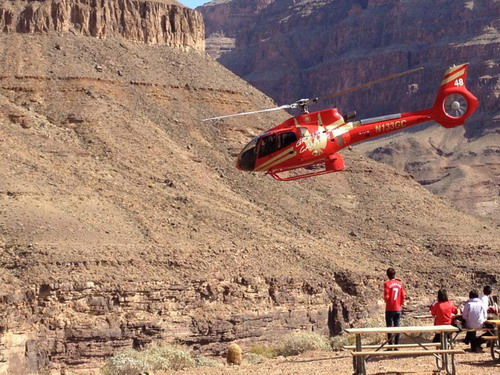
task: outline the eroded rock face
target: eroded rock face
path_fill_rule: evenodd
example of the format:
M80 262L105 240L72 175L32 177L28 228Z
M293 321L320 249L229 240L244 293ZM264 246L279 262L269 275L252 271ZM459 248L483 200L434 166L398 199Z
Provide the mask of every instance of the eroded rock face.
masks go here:
M203 14L204 19L208 20L206 31L207 47L207 53L213 57L218 58L222 55L231 51L236 48L235 42L237 33L240 37L245 34L240 32L244 30L249 30L258 22L260 12L276 0L258 0L254 1L239 0L235 1L212 1L198 8ZM239 40L240 45L242 40Z
M246 350L256 342L281 339L282 333L303 328L336 334L346 325L361 325L371 316L384 317L380 303L382 279L389 264L397 267L414 302L420 294L427 304L429 292L443 286L455 291L496 283L499 227L456 211L418 185L407 175L385 167L346 149L344 155L349 169L328 178L304 180L300 183L280 184L268 178L240 172L233 167L236 156L250 138L287 118L284 112L212 123L199 120L220 114L275 106L269 99L205 55L168 46L133 42L120 38L99 39L66 32L33 33L0 33L0 156L0 282L0 320L1 372L14 375L67 368L66 372L96 373L108 356L125 348L140 347L150 342L177 340L216 354L233 338Z
M128 0L112 1L72 0L51 0L47 1L1 1L0 6L0 31L10 33L46 33L51 31L78 34L100 38L110 38L120 36L129 40L152 44L167 44L174 47L191 48L198 50L204 50L204 27L201 15L197 12L173 2L137 1Z
M197 8L203 15L208 36L217 33L227 38L235 38L235 49L221 58L220 62L281 103L290 103L304 96L313 97L348 88L388 74L421 65L425 68L423 74L385 83L374 88L335 99L334 104L345 111L356 109L360 115L376 115L388 111L421 108L432 103L441 76L448 65L469 62L471 66L468 87L480 98L483 121L496 115L496 105L493 98L498 98L499 65L492 59L499 51L500 39L497 1L424 1L376 0L364 1L330 0L286 1L232 0L221 2L215 1Z
M139 349L153 342L183 342L194 348L208 350L214 354L223 353L228 342L236 340L242 345L259 340L270 340L291 330L299 328L326 333L330 330L338 334L349 321L360 317L348 312L353 309L351 303L345 301L345 296L334 283L330 285L307 280L242 277L229 280L216 279L176 284L159 282L131 285L116 286L97 284L93 282L79 283L68 282L37 285L16 294L3 296L2 303L4 307L0 322L1 339L0 356L0 373L13 373L21 368L22 373L38 372L43 369L82 368L100 367L99 361L110 356L118 350L132 347Z

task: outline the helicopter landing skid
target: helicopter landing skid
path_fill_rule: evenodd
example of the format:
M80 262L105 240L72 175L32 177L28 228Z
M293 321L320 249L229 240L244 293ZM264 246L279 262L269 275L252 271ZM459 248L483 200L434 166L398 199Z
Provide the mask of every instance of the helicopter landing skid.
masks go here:
M344 161L342 155L336 153L329 156L328 160L325 161L325 168L324 170L307 173L299 175L295 175L288 177L282 177L278 175L278 172L269 171L268 173L275 179L281 181L288 181L297 180L305 178L317 176L325 174L332 173L344 170L345 166Z
M287 177L283 177L279 176L277 172L269 172L268 174L272 176L275 179L281 181L290 181L302 179L331 173L338 172L337 170L329 170L325 169L325 170L309 173Z

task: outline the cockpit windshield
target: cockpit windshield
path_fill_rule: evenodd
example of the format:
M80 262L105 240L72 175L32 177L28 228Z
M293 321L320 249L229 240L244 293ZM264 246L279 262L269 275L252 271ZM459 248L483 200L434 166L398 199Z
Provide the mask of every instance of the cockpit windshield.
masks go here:
M239 169L246 171L253 171L255 167L256 153L256 148L259 137L256 137L246 145L240 154L238 161L238 165Z

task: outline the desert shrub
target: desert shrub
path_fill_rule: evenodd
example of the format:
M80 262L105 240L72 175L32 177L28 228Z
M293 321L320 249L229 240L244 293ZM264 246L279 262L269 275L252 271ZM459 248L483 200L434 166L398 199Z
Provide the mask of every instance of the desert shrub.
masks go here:
M344 334L340 335L334 336L330 338L330 345L332 349L337 351L342 350L343 346L352 345L356 344L355 343L355 335L351 335Z
M171 364L168 358L156 352L155 348L147 349L142 351L136 352L139 357L145 362L149 364L150 370L154 371L163 370L167 370L171 368Z
M267 358L274 358L278 356L278 349L274 347L270 346L260 345L262 344L256 344L258 345L254 345L250 350L250 354L251 353Z
M112 357L108 359L101 371L104 375L136 375L145 372L173 370L176 371L187 368L198 367L211 367L218 366L220 363L202 356L197 356L193 357L189 351L183 348L174 346L164 346L160 347L154 347L139 351L130 349L117 353Z
M304 331L300 332L295 332L290 334L286 336L283 343L283 347L280 348L279 353L280 354L285 356L296 355L303 353L307 351L320 350L330 350L330 344L327 338L317 333L313 332L307 332Z
M140 357L139 352L132 350L128 350L126 351L117 353L108 359L102 371L103 375L134 375L151 370L151 365L145 361Z
M217 367L221 366L221 363L217 362L218 361L206 357L201 355L194 357L196 367Z
M147 353L148 357L157 361L164 359L168 360L169 365L169 369L176 370L182 370L180 369L195 367L196 365L196 361L187 350L178 347L172 346L162 346L148 349L142 352Z
M268 358L262 355L250 352L249 353L245 355L245 362L249 364L259 364L265 362Z
M401 320L401 326L424 326L429 325L429 321L423 320L421 319L417 319L413 317L403 315L402 319ZM419 332L421 333L410 333L409 335L414 338L432 339L434 334L435 333L423 333Z
M384 314L376 314L368 318L364 326L367 327L385 327L386 325L385 318ZM364 339L362 340L368 344L381 344L387 339L387 335L383 333L373 333L375 334L366 335L366 340Z

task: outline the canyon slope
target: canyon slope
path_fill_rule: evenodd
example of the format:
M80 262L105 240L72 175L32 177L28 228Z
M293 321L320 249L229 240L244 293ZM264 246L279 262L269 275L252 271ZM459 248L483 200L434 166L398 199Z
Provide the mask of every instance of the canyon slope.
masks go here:
M177 342L207 353L220 354L231 340L247 348L257 342L272 342L291 330L304 329L333 334L382 314L381 287L387 267L394 266L408 287L410 312L429 300L441 285L460 297L468 289L498 282L497 258L500 247L500 226L493 221L467 215L427 191L409 175L366 158L354 150L345 150L346 172L285 184L265 176L240 172L233 168L237 154L250 138L288 117L285 112L212 122L199 121L213 115L272 106L276 103L204 54L195 34L204 28L199 13L169 2L99 2L69 1L65 2L0 2L4 21L13 26L0 32L0 244L0 276L2 283L0 311L0 374L22 374L47 371L95 372L107 357L124 348L142 348L153 343ZM97 25L96 16L112 6L121 26L113 34L104 22L105 33L87 34L85 25ZM75 13L55 12L49 4L83 10ZM18 25L38 24L43 19L48 28L26 29ZM184 25L160 32L163 19L173 20L168 25ZM141 25L130 35L124 25ZM139 41L136 35L158 35ZM56 28L55 18L65 27ZM158 9L153 18L148 9Z
M500 78L500 14L498 1L492 0L417 0L362 0L358 1L336 0L231 0L211 2L197 8L203 15L206 26L207 51L221 63L281 104L290 103L300 98L321 96L355 86L394 73L420 66L424 67L423 73L402 78L348 94L310 109L314 110L335 105L344 114L356 109L358 119L431 107L444 70L449 66L466 62L470 63L468 87L480 99L480 107L464 128L448 131L439 127L428 130L429 126L423 126L406 134L359 146L359 150L373 158L410 173L432 192L446 197L466 211L500 220Z

